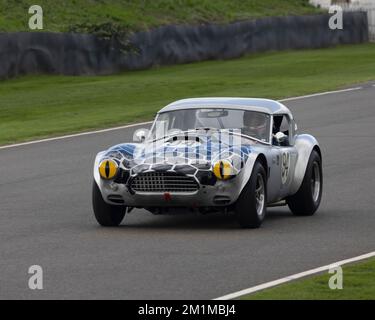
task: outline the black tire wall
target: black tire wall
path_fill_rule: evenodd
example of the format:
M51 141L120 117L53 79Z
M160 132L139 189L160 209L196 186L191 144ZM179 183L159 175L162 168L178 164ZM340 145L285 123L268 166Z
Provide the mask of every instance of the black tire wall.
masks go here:
M245 21L224 25L202 25L198 26L180 25L172 25L157 28L147 32L134 33L131 38L133 45L139 49L138 53L124 54L113 45L109 45L91 35L79 34L38 32L0 33L0 78L10 78L18 75L39 73L73 75L90 75L111 74L127 70L147 69L153 66L185 63L213 59L225 59L236 58L246 54L267 51L310 48L322 48L342 44L356 44L368 41L368 25L366 12L349 12L344 14L344 29L332 31L328 27L329 15L274 17Z

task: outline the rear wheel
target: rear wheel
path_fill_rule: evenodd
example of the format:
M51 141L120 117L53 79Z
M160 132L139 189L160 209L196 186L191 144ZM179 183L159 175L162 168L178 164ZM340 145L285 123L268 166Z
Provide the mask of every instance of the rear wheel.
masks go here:
M257 161L254 166L252 174L248 182L242 191L235 205L235 209L237 220L241 227L246 228L259 228L265 218L267 201L266 194L266 173L264 167Z
M287 199L288 205L294 215L303 216L309 216L314 214L320 205L322 194L323 183L322 164L320 155L314 149L310 156L310 158L306 170L304 178L301 186L297 193Z
M93 209L97 222L102 226L111 227L119 225L125 216L126 208L125 206L119 206L107 204L103 199L101 192L95 181L93 182L92 197L92 201Z

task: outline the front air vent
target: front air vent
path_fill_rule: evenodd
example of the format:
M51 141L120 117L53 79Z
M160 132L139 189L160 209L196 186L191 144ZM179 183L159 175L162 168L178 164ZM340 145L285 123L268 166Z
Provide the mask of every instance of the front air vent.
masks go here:
M231 201L231 200L229 196L225 196L220 195L216 196L215 196L213 201L214 201L215 204L220 205L225 205L230 203Z
M118 204L124 204L124 200L123 200L122 196L113 194L114 195L108 195L107 200L108 198L108 201Z

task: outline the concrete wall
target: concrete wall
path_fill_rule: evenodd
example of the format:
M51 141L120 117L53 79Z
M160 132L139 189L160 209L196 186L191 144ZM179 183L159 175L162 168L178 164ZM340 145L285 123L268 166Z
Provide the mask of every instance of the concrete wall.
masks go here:
M223 25L185 26L185 25L160 27L148 32L142 32L134 34L131 39L134 45L139 48L139 52L125 55L113 44L111 46L91 35L77 34L47 33L0 33L0 78L8 78L24 74L40 73L74 75L110 74L126 70L145 69L157 65L177 64L212 59L223 59L236 58L246 54L275 50L279 50L328 47L339 44L360 43L368 41L367 15L361 12L345 13L344 24L344 30L337 30L333 31L328 28L329 15L321 15L297 17L274 17Z

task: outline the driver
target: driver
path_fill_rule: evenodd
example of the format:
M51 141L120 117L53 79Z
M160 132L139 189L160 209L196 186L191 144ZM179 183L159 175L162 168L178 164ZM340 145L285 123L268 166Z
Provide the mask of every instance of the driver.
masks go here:
M256 138L260 140L265 140L267 137L267 120L263 113L246 111L245 110L244 114L243 121L244 125L242 129L242 134L250 136Z

